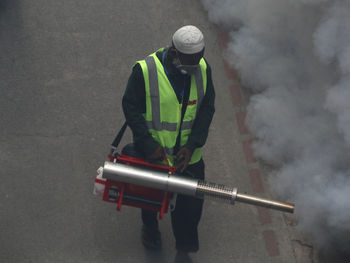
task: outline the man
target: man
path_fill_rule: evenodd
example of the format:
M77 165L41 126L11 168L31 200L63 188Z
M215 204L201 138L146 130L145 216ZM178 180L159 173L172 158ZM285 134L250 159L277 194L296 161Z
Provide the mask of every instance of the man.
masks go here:
M206 141L210 124L215 110L214 105L215 94L211 76L211 70L209 65L203 57L204 53L204 40L202 32L195 26L188 25L180 28L173 35L171 47L160 49L149 56L145 60L137 61L132 70L123 99L123 108L127 123L133 133L134 147L148 161L161 161L165 164L176 165L177 173L199 179L204 179L204 163L202 159L202 147ZM175 209L171 214L173 232L176 240L176 249L185 253L198 251L199 247L197 227L202 213L203 200L185 196L178 195ZM160 233L158 229L157 213L149 210L142 210L142 241L146 248L157 249L161 248Z

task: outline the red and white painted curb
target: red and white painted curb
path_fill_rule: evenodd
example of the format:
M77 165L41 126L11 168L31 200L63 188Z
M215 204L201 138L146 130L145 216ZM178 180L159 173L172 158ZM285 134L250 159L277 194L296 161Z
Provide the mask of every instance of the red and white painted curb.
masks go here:
M240 135L246 136L249 135L249 131L245 124L246 115L246 111L245 109L246 105L242 90L238 82L237 73L233 67L224 59L224 64L225 72L230 82L229 87L231 94L233 108L236 112L235 115ZM252 189L254 193L264 193L264 189L260 170L256 168L258 162L257 158L254 156L254 152L252 148L252 139L247 139L242 141L242 147L248 167L251 166L255 167L255 168L249 168L248 172ZM262 232L263 238L268 255L272 257L280 255L279 247L276 236L275 231L271 229L267 229ZM267 227L272 221L270 211L264 208L256 207L259 222ZM221 49L225 52L228 44L228 35L219 32L218 37Z

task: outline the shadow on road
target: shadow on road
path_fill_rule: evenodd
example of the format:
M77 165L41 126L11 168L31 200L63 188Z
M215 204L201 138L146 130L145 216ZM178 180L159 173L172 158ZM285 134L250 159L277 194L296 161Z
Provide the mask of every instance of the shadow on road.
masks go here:
M174 263L194 263L189 255L186 253L177 252L176 256L175 257Z
M162 251L156 251L146 250L146 258L145 262L148 263L156 263L167 262L167 260L165 256Z
M170 259L166 257L167 256L163 254L163 251L154 251L146 250L146 263L163 263L167 262L180 263L194 263L194 262L189 255L184 253L178 252L177 253L174 259L174 261L170 261Z
M6 12L8 9L18 6L18 1L16 0L1 0L0 3L0 13Z

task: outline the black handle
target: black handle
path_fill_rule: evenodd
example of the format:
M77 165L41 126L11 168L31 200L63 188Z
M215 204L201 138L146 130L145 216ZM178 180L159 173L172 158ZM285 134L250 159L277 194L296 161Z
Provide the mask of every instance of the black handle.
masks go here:
M116 148L117 148L122 138L127 127L127 123L126 120L122 127L120 131L119 131L112 144L110 145L112 146Z

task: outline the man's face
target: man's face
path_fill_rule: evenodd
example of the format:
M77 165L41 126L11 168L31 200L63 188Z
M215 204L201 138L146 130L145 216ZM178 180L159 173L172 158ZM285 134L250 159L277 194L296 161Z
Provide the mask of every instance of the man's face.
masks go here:
M182 65L198 65L200 61L204 54L204 48L201 52L194 54L184 54L178 51L177 52L179 58Z

